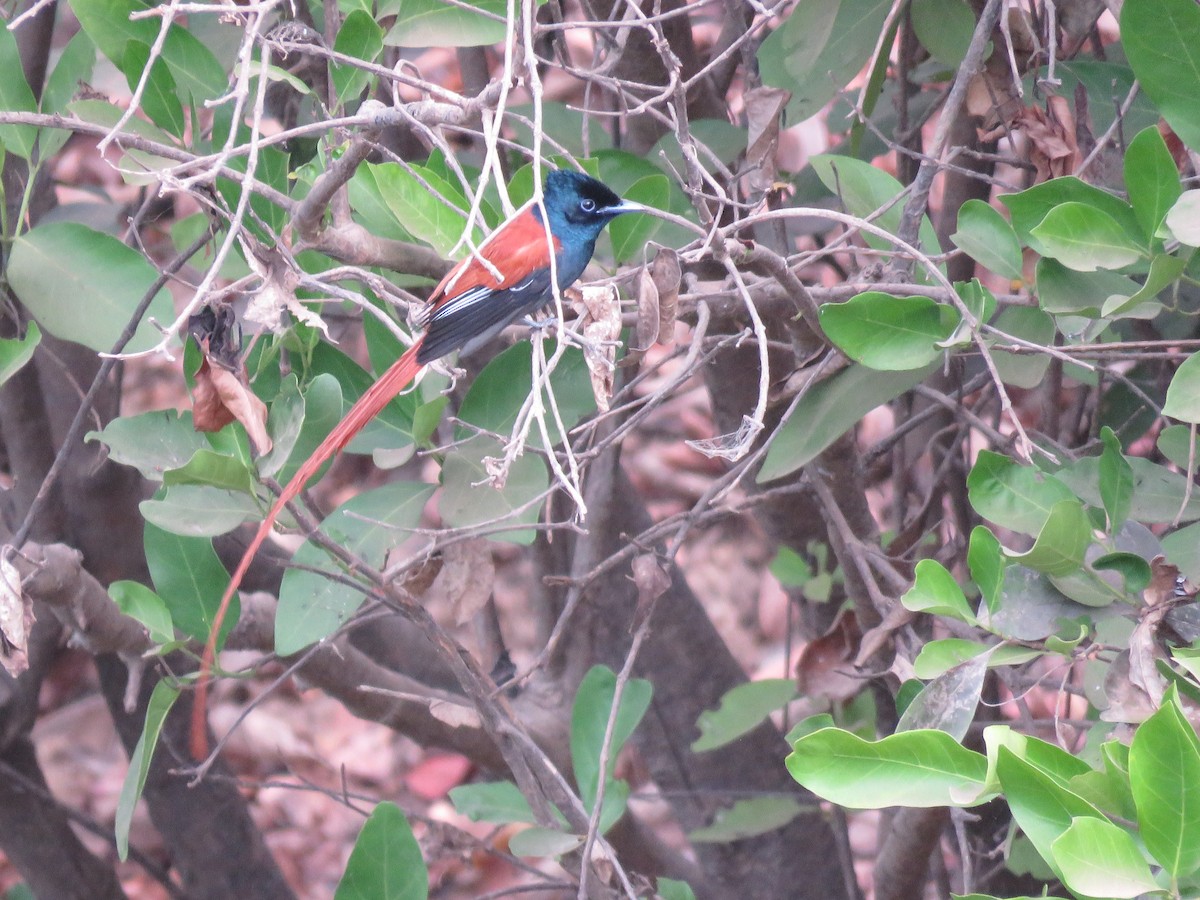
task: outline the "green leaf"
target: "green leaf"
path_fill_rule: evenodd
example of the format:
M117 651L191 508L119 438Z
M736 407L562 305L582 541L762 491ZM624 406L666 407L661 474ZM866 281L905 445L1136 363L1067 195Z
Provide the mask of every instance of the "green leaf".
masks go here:
M268 419L268 428L279 428L284 439L259 461L259 471L265 475L272 474L282 483L287 483L341 419L345 400L341 382L328 372L322 372L310 381L301 397L294 396L291 383L282 384L279 398L273 406ZM291 421L298 413L302 418L295 436L290 435L297 423ZM351 440L350 452L357 452L357 445ZM282 406L276 416L275 409L281 402ZM354 390L358 387L357 383L347 388ZM364 382L370 379L362 372ZM390 404L387 413L391 414L392 408Z
M1054 346L1055 322L1046 312L1034 307L1010 306L997 317L994 326L997 330L1013 337L1043 346ZM998 349L993 352L993 361L1003 382L1008 385L1028 389L1035 387L1040 384L1050 363L1050 355L1044 354L1016 353ZM994 336L997 341L1004 343L1004 337Z
M797 123L816 114L846 86L863 68L873 51L891 6L890 0L802 0L783 23L762 42L757 55L763 83L787 89L793 94L787 108L788 121Z
M993 608L982 609L979 617L981 626L1002 638L1029 641L1043 640L1065 628L1063 622L1073 622L1094 614L1094 609L1069 600L1045 574L1020 565L1009 565L1003 572L1004 577L999 596Z
M1101 315L1107 317L1133 316L1144 317L1138 306L1147 309L1152 314L1157 314L1162 305L1154 303L1156 297L1165 289L1174 284L1187 267L1190 260L1190 254L1178 256L1159 253L1151 259L1149 271L1144 282L1135 293L1124 299L1116 295L1108 297L1101 309Z
M343 21L335 41L334 50L367 63L374 63L383 50L383 32L369 12L363 9L357 9L350 12ZM337 105L342 107L349 100L357 99L372 81L373 76L362 68L340 63L332 63L331 70Z
M574 850L583 844L584 838L561 831L534 826L516 833L509 841L509 851L514 855L520 857L547 858L556 858Z
M38 226L14 240L7 275L18 296L45 329L57 337L78 343L97 351L111 351L142 298L157 279L157 272L143 256L112 236L72 222L49 222ZM152 317L165 324L175 318L169 292L160 288L126 350L133 351L146 350L160 342L161 334L148 319Z
M503 460L505 453L505 446L489 436L481 435L460 444L445 457L441 475L443 489L439 502L439 512L446 525L457 528L490 523L498 528L492 539L519 544L530 544L536 534L527 527L538 520L541 507L540 498L549 486L549 476L544 462L537 456L527 453L515 459L502 486L493 488L489 469L493 461Z
M962 0L913 0L910 11L912 28L921 44L941 63L949 68L957 68L965 56L976 26L976 18L970 7Z
M157 644L166 644L172 642L175 638L172 619L165 602L157 594L141 583L122 579L109 584L108 594L117 605L121 612L135 619L146 628L152 641Z
M978 456L967 481L969 499L976 512L997 525L1031 535L1040 533L1055 505L1061 501L1075 499L1075 495L1069 487L1053 475L1049 475L1029 466L1023 466L1006 456L985 449Z
M1181 503L1186 490L1185 477L1151 460L1140 457L1127 457L1134 479L1133 493L1128 515L1130 519L1145 524L1172 523L1180 513ZM1084 457L1056 472L1056 476L1087 504L1098 507L1103 503L1099 488L1100 478L1098 457ZM1183 511L1181 522L1200 518L1200 496L1194 496Z
M25 77L15 36L13 32L4 27L0 36L0 108L7 112L36 112L37 107L32 91ZM31 158L37 138L38 128L27 125L0 125L0 144L10 152L26 160Z
M361 829L334 896L336 900L425 900L428 895L428 874L420 848L402 811L393 802L381 802L375 808Z
M1081 271L1094 271L1098 269L1118 269L1138 261L1145 253L1130 237L1121 224L1106 212L1084 203L1068 202L1059 205L1050 210L1040 224L1031 229L1031 236L1041 243L1044 254L1058 260L1069 268Z
M1112 740L1102 743L1100 754L1103 764L1102 770L1091 770L1068 778L1067 786L1103 811L1131 822L1136 821L1137 815L1129 782L1128 769L1128 746L1117 741Z
M971 343L980 323L985 323L990 320L997 306L997 302L993 293L981 284L978 278L973 278L969 281L955 283L954 287L963 303L973 316L973 322L962 316L954 332L945 340L939 343L939 347L948 348L967 345Z
M751 731L764 721L769 714L797 697L796 683L791 679L763 679L745 683L734 687L723 695L718 709L703 711L696 722L701 735L692 745L691 750L698 753L724 746Z
M31 322L27 325L25 337L18 339L0 339L0 386L6 382L29 362L41 340L41 332L35 322Z
M1142 286L1126 276L1102 270L1094 272L1079 272L1069 269L1056 260L1044 257L1038 260L1035 276L1039 305L1045 311L1056 315L1079 314L1098 317L1102 308L1109 305L1122 306L1128 298L1139 292Z
M1010 211L1012 225L1018 237L1044 256L1051 255L1032 232L1056 209L1066 204L1083 204L1114 219L1128 235L1141 233L1138 221L1131 206L1113 195L1073 176L1066 176L1049 180L1019 193L1004 195L999 198Z
M130 14L136 10L145 9L145 5L127 0L71 0L70 6L83 28L101 51L118 66L123 61L126 44L133 39L149 45L153 44L158 30L158 23L149 19L130 20Z
M375 235L389 239L412 241L412 236L383 197L373 165L368 164L357 167L347 189L351 206L356 220Z
M1017 563L1052 576L1068 575L1082 567L1085 552L1091 541L1091 524L1082 505L1076 498L1062 500L1054 504L1032 548L1024 553L1007 552L1010 558Z
M350 443L346 449L351 453L374 453L379 450L403 450L413 446L412 424L413 414L421 399L417 390L408 390L392 400ZM335 403L333 386L316 376L305 389L305 423L287 464L282 471L281 480L288 478L342 416L342 399ZM357 400L377 379L340 350L321 340L312 351L312 371L333 376L338 386L337 393L349 404Z
M654 216L638 213L619 216L608 226L612 241L614 258L617 263L622 263L641 256L647 245L662 224L662 220ZM670 183L665 174L653 174L639 179L621 193L625 199L642 204L653 209L667 209L670 199Z
M162 410L114 419L102 430L89 432L85 437L86 441L99 441L108 446L110 458L119 463L137 468L146 479L161 481L167 471L185 466L198 451L210 449L205 436L195 431L190 411L181 413L175 410Z
M975 616L961 588L943 565L932 559L922 559L916 564L914 585L901 598L902 605L910 611L950 617L971 624L975 624Z
M132 94L148 66L150 71L141 98L141 110L159 127L176 137L182 137L185 125L183 108L178 96L175 81L162 56L157 56L151 64L150 45L139 41L129 41L126 46L121 66Z
M600 773L600 756L607 724L615 698L616 674L605 666L595 665L586 673L578 689L572 708L570 746L573 769L585 808L590 811L594 804L600 779L611 782L619 751L631 735L649 707L653 689L649 681L635 678L628 680L623 690L609 750L607 772ZM606 789L606 808L608 799L610 784Z
M532 343L522 341L495 357L473 381L463 401L457 417L464 423L494 434L510 435L532 387ZM570 430L585 416L595 412L595 402L586 363L581 352L573 348L568 350L551 376L550 383L565 427ZM556 444L563 440L551 415L547 422L551 443ZM531 446L544 449L539 430L535 427L528 438ZM551 356L556 346L550 342L546 347L547 356ZM460 429L457 434L461 437L471 433L469 429Z
M1148 585L1152 576L1150 565L1143 557L1131 552L1113 552L1098 557L1090 563L1091 568L1098 572L1113 571L1120 575L1124 585L1123 595L1127 597L1138 597Z
M146 520L173 534L200 537L211 537L226 533L259 513L259 507L254 497L245 493L196 484L178 484L154 499L141 501L139 509Z
M1021 247L1014 230L998 211L982 200L970 199L960 207L957 222L957 229L951 238L955 245L982 265L996 274L1011 280L1020 280L1023 276ZM934 0L921 4L913 4L914 15L919 5L929 6L938 3L959 7L971 15L961 0Z
M175 83L184 94L180 99L195 106L202 106L206 101L216 99L225 93L229 82L225 69L206 44L199 39L189 30L173 24L164 43L162 56L170 70Z
M167 716L181 691L164 680L158 680L148 703L144 728L131 755L127 774L122 786L115 814L115 835L119 858L123 861L128 857L129 830L136 804L143 791L161 730Z
M1003 665L1020 665L1042 655L1040 650L1005 644L989 646L979 641L955 638L947 638L930 641L924 644L913 663L913 672L919 679L935 679L961 663L972 660L990 650L984 662L989 669Z
M1188 876L1200 869L1200 743L1192 726L1182 714L1175 690L1171 687L1159 710L1137 728L1129 751L1129 777L1142 838L1147 848L1174 880Z
M368 164L373 172L381 197L399 221L417 238L427 243L443 256L448 256L462 238L466 225L466 213L469 205L461 189L431 169L414 165L406 169L391 162L378 164ZM473 237L477 246L483 239L477 225Z
M1182 192L1165 215L1165 223L1175 238L1185 245L1192 247L1200 247L1200 190L1195 189Z
M1123 454L1119 439L1109 427L1105 426L1101 430L1101 437L1104 447L1099 462L1099 489L1109 524L1109 530L1114 533L1119 530L1128 516L1134 487L1133 469Z
M130 20L132 12L148 9L147 5L139 0L71 0L71 7L83 28L102 53L120 67L124 66L127 43L134 41L150 46L156 41L160 23L152 19ZM176 84L188 94L188 103L199 105L224 93L227 83L225 70L206 46L183 27L172 25L163 46L162 56Z
M690 886L685 882L669 878L657 877L658 895L664 900L696 900L696 895ZM32 896L29 900L33 900Z
M1062 873L1054 858L1052 845L1072 824L1075 819L1083 817L1103 819L1102 814L1082 797L1064 787L1051 776L1026 760L1022 759L1007 746L1001 746L997 752L996 774L1008 800L1014 819L1042 857L1061 878Z
M206 640L211 630L220 599L230 577L213 549L210 539L176 535L146 522L144 540L147 563L156 591L166 604L176 627L190 637L202 641ZM238 620L240 607L236 595L224 620L218 643L218 647Z
M387 46L415 48L436 47L463 47L489 45L503 41L505 37L507 9L506 0L474 0L462 5L453 5L434 0L384 0L379 5L380 17L396 12L396 21L385 37Z
M765 460L756 480L761 483L785 476L810 462L872 410L891 401L919 383L933 371L933 367L899 373L878 371L855 363L807 390L787 422L776 431Z
M1000 542L990 530L980 524L972 530L969 540L967 559L972 578L979 588L987 609L992 612L996 611L1002 588L1005 568L1007 564Z
M344 570L313 542L307 541L297 550L293 560L298 566L286 570L281 587L275 625L276 653L287 657L330 635L354 614L365 598L364 593L352 586L331 579L320 573L339 574ZM418 525L424 506L434 489L431 485L402 481L396 481L359 494L342 504L321 523L320 532L373 567L382 567L388 549L404 540L407 531Z
M814 574L813 568L805 557L785 545L781 545L777 551L769 566L770 573L785 587L801 587L812 578Z
M1200 424L1200 354L1192 354L1181 364L1174 374L1168 387L1162 414L1190 424Z
M1124 158L1124 175L1129 201L1147 239L1153 241L1167 212L1179 197L1181 192L1179 172L1158 127L1152 126L1140 131L1129 143Z
M1094 771L1087 762L1056 745L1031 736L1019 734L1004 726L1005 730L995 736L1003 739L999 741L993 739L993 743L997 746L1003 745L1025 763L1035 768L1040 774L1053 779L1054 783L1063 786L1068 786L1074 779Z
M905 189L892 175L866 162L848 157L827 154L810 159L810 165L829 191L842 200L849 213L862 218L873 217L878 210L888 206L886 211L874 218L874 223L892 234L898 233L904 203L899 199ZM937 252L939 245L936 234L928 217L924 217L919 232L919 242L927 252ZM863 240L870 246L880 249L894 250L892 242L872 234L862 233ZM918 279L924 279L920 273Z
M158 171L178 164L175 160L126 147L122 170L122 176L127 183L138 184L158 183ZM68 110L85 122L111 129L116 127L122 116L122 111L119 107L101 100L81 99L68 103ZM135 134L164 145L170 145L174 142L171 137L148 121L135 116L122 126L121 133ZM270 148L264 148L262 152L266 152Z
M718 810L711 824L688 833L688 839L694 843L723 843L762 835L783 827L811 807L803 804L793 796L775 796L768 795L738 801L731 807Z
M80 83L90 83L97 54L95 46L85 31L78 31L63 50L47 80L40 101L40 110L47 114L59 113L66 114L68 105L79 90ZM40 139L40 155L45 160L59 151L72 134L68 129L41 129Z
M1089 817L1074 818L1066 831L1051 844L1051 851L1061 872L1064 883L1075 893L1086 896L1113 898L1134 898L1148 892L1157 893L1160 889L1135 842L1129 833L1108 821Z
M505 781L464 785L457 786L449 791L449 796L457 811L474 821L484 821L498 824L519 823L536 824L536 819L525 797L513 783Z
M899 297L879 292L864 292L843 303L827 303L820 307L820 323L827 336L853 359L874 369L889 371L905 371L923 368L943 354L936 345L953 333L958 318L955 311L928 298L919 296Z
M168 470L163 473L163 484L169 487L176 485L203 485L254 495L255 487L253 473L246 461L237 457L207 449L199 449L183 467Z
M934 730L903 732L872 743L837 728L825 728L798 739L786 761L789 771L798 782L822 798L847 808L876 809L892 806L933 807L963 805L958 798L968 794L974 799L982 788L987 774L987 762L984 756L964 748L945 732Z
M1196 452L1194 444L1195 428L1189 425L1167 425L1162 431L1158 432L1158 439L1154 444L1160 453L1170 462L1174 463L1186 472L1196 467Z
M980 698L991 650L986 650L949 669L927 684L908 705L896 726L897 733L911 733L921 729L935 729L946 732L960 742L968 731Z
M1162 538L1162 549L1169 562L1179 567L1184 574L1194 581L1200 579L1200 522L1181 528Z
M1185 143L1193 149L1200 149L1200 117L1194 101L1200 90L1200 50L1194 37L1200 32L1200 11L1192 0L1128 0L1121 11L1120 26L1123 49L1144 91L1154 102L1162 116Z

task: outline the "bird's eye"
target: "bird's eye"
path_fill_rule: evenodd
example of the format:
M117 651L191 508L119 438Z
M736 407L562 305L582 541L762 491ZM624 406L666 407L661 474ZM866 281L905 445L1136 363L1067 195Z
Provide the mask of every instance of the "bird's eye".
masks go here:
M585 212L589 213L595 211L596 207L596 204L594 200L590 198L585 198L580 201L580 208Z

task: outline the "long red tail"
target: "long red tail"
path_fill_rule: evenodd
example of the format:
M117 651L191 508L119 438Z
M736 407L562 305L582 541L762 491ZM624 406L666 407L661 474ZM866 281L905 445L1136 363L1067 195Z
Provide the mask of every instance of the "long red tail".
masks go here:
M217 639L227 610L249 567L285 505L295 498L325 462L343 449L363 427L375 417L389 402L413 380L423 365L416 360L423 341L418 340L364 393L323 441L301 465L272 505L238 564L222 597L204 649L192 714L191 749L194 760L203 760L208 754L206 726L206 705L208 684L215 657Z

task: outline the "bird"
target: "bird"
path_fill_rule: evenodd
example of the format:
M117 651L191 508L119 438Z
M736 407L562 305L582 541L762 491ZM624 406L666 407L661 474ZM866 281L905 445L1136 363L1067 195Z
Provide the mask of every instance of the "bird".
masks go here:
M397 395L409 385L424 366L459 349L465 354L478 349L510 324L536 312L554 301L555 283L560 292L579 279L594 253L596 241L606 225L620 214L646 211L643 205L622 199L599 179L572 170L560 169L547 173L540 204L536 198L523 206L482 242L476 251L455 265L434 288L418 321L424 333L366 390L284 486L246 548L225 589L205 645L193 708L191 749L197 761L208 755L205 716L207 685L224 616L249 567L287 503L294 499L328 459L336 455Z

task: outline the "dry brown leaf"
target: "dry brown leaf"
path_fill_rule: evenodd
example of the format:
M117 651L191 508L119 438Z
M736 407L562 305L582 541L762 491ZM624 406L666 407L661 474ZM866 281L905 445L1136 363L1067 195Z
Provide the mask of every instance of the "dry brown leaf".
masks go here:
M863 667L883 648L891 645L894 633L915 619L917 615L897 603L889 611L881 623L868 630L862 637L858 654L854 662L855 667Z
M246 382L244 372L235 373L216 365L212 365L205 359L196 375L193 393L193 420L196 431L217 431L235 419L243 424L257 453L262 454L269 452L273 444L266 430L267 410L265 405L250 389Z
M641 269L638 280L638 311L634 343L630 350L642 355L657 339L659 332L660 310L660 293L649 265Z
M632 578L638 594L634 617L630 627L634 632L640 627L657 599L671 587L671 577L653 553L637 555L631 562Z
M1143 599L1147 607L1155 607L1176 599L1176 591L1180 570L1175 566L1167 562L1164 556L1160 555L1154 557L1151 562L1151 579L1143 593Z
M449 545L443 552L442 566L425 595L426 602L430 604L443 604L451 610L456 625L461 625L475 615L491 595L495 576L495 568L489 542L481 537L467 541Z
M455 703L444 700L435 700L429 702L429 710L431 715L438 720L451 727L463 727L478 728L482 727L478 712L472 707L464 703Z
M266 431L267 408L250 390L241 357L241 343L235 315L228 303L218 302L203 308L189 320L189 333L196 341L202 352L202 362L196 374L193 392L193 424L196 431L215 432L236 419L244 425L257 453L263 454L271 450L272 442Z
M792 93L782 88L758 87L745 93L744 98L748 129L748 139L746 155L747 179L751 194L758 195L766 192L774 186L778 172L776 155L779 142L781 115Z
M1109 705L1100 714L1101 721L1123 723L1139 723L1150 717L1158 707L1144 690L1133 682L1131 676L1129 651L1122 650L1109 666L1105 676L1103 690Z
M1027 140L1029 160L1036 168L1034 183L1040 183L1056 177L1072 174L1081 162L1081 158L1077 141L1075 119L1065 98L1051 95L1047 100L1046 110L1031 106L1024 107L1005 123L994 127L981 137L986 140L1002 138L1010 127L1022 131Z
M619 295L614 285L586 286L572 291L573 306L580 316L577 327L584 339L583 350L597 407L602 412L608 412L614 384L615 357L621 330L621 316Z
M674 328L678 312L678 303L682 277L682 273L677 251L667 248L660 248L650 266L652 278L658 293L658 306L659 318L657 339L659 343L669 344L674 342Z
M250 267L261 279L259 287L252 297L245 311L245 320L274 332L281 332L284 327L283 314L286 310L298 321L320 330L329 340L328 328L322 318L304 305L295 295L299 282L297 274L278 251L255 247L253 251L245 254Z
M862 637L854 612L848 610L839 616L827 633L809 643L801 650L795 669L798 690L807 697L819 697L837 701L850 699L861 691L865 681L855 671L853 660Z
M0 663L11 676L16 677L28 669L28 637L35 621L31 602L22 589L20 574L6 556L0 556Z

